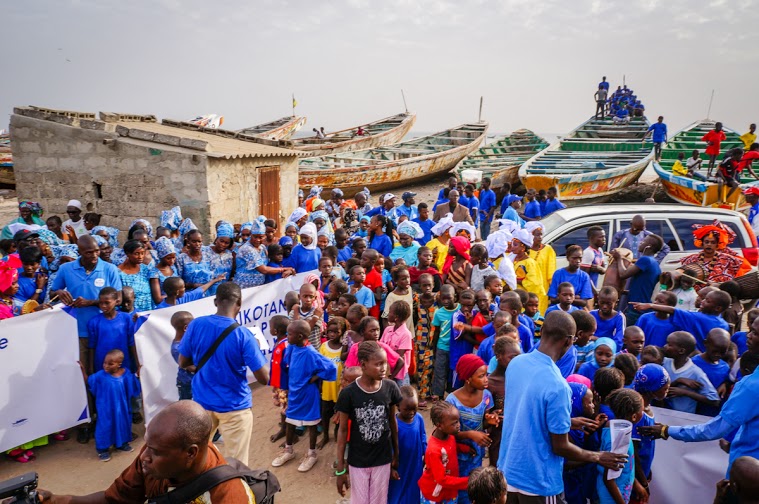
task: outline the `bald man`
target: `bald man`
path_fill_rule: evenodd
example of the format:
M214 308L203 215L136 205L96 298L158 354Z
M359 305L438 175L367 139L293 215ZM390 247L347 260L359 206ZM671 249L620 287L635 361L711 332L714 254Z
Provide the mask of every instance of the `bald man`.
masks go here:
M639 258L639 244L644 238L653 233L646 229L646 219L641 215L637 215L632 218L629 228L621 230L615 233L612 239L612 249L622 247L631 250L635 259ZM660 263L666 256L670 252L670 248L665 240L662 248L656 253L655 257L656 261ZM659 230L665 236L668 229L664 223L665 229Z
M473 222L468 208L458 203L459 197L459 192L454 189L449 191L448 202L440 204L434 211L433 220L437 222L451 212L454 223L455 222L461 222L465 221L472 225Z
M140 502L165 494L171 488L180 487L212 468L226 464L226 460L209 441L212 429L212 419L202 406L192 401L184 400L169 405L158 413L147 427L144 446L139 454L106 491L83 496L57 496L48 491L39 490L42 503L65 504L101 504ZM232 479L215 486L203 495L203 503L254 503L253 493L243 479Z
M568 436L571 424L571 390L556 364L574 344L576 329L575 320L568 314L559 310L547 314L541 333L540 347L535 351L515 357L510 363L506 373L508 388L503 411L508 411L510 421L503 424L502 439L497 468L502 471L508 483L508 504L533 504L539 502L564 503L562 471L565 459L580 462L597 464L610 469L621 469L627 461L627 455L619 455L608 452L596 452L584 450L571 443Z
M747 456L743 456L736 459L730 471L730 479L723 480L717 484L717 494L714 501L715 504L728 504L732 502L737 502L740 504L759 504L759 461L755 458ZM735 500L728 497L731 493Z

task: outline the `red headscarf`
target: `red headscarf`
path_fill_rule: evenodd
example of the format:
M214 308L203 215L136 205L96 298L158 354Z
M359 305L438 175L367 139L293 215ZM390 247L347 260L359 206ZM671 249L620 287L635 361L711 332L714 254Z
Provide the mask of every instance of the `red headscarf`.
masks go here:
M718 220L714 220L712 224L703 225L697 224L693 225L694 245L699 248L703 248L703 239L707 236L713 234L718 240L717 250L723 250L736 239L736 233L729 227L725 225Z
M471 245L470 241L466 238L461 236L455 236L449 239L449 246L452 246L458 255L463 257L466 261L470 260L469 252ZM451 266L455 258L455 256L448 254L445 261L442 272L446 274L450 272Z
M0 293L4 292L9 289L12 284L18 279L18 269L23 266L21 261L17 255L14 254L7 257L5 261L0 261Z
M465 381L472 377L478 369L486 365L484 361L480 357L475 354L465 354L459 359L455 370L457 375L460 380Z

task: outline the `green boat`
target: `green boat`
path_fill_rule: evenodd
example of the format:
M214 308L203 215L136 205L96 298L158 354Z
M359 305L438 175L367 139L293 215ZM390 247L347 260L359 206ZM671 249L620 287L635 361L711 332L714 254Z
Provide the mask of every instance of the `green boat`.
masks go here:
M482 177L491 177L493 189L497 189L508 183L513 186L519 183L518 171L520 166L536 153L548 147L548 142L528 129L520 129L481 148L463 160L455 169L461 179L463 171L470 170L476 170L482 172Z
M706 142L701 139L705 134L714 129L715 122L710 120L701 120L688 126L671 137L662 148L661 163L653 162L653 167L660 179L663 187L670 198L684 204L699 206L721 206L736 209L746 205L741 191L735 191L728 201L725 197L729 188L724 187L721 194L718 185L715 181L703 181L689 177L674 175L671 170L680 153L684 154L685 160L692 155L693 150L698 150L703 161L699 172L706 176L706 171L708 164L708 157L704 152L706 148ZM721 152L718 163L729 150L738 147L743 148L743 143L735 130L723 127L726 138L720 145ZM742 174L741 182L747 186L753 185L758 182L745 171Z

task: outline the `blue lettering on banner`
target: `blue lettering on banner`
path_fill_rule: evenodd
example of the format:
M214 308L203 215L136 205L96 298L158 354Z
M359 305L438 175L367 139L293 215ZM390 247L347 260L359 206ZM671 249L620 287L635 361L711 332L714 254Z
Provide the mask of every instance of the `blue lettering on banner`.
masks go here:
M8 346L9 340L6 338L0 338L0 350L3 350L7 348Z
M269 349L265 351L262 350L262 354L266 356L271 354L276 343L276 339L267 334L269 325L268 321L273 315L283 314L287 315L284 299L279 299L266 304L243 308L237 316L237 322L241 325L258 327L269 342Z

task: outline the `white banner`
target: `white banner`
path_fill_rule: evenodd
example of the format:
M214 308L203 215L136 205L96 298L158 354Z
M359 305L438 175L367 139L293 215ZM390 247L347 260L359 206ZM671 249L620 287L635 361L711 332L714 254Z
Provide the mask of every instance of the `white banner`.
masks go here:
M657 440L655 455L652 468L651 495L651 502L658 504L671 504L689 502L711 502L716 492L716 483L725 477L729 455L720 449L718 441L686 443L671 439L665 440ZM702 424L712 420L709 417L660 408L654 408L656 423L680 426Z
M52 309L0 321L0 453L33 440L89 421L86 390L82 373L78 363L79 351L76 319L59 306Z
M142 313L135 336L135 343L142 368L140 377L146 423L163 407L178 400L178 392L176 387L177 365L170 353L171 344L174 338L175 332L170 323L171 316L178 311L188 311L196 318L202 316L215 314L214 296L173 307ZM274 341L269 334L268 327L269 320L275 315L287 315L285 308L284 299L287 292L300 289L308 272L268 284L243 290L242 309L237 319L238 323L251 329L257 337L263 353L270 358ZM249 378L253 381L252 375L249 371Z

